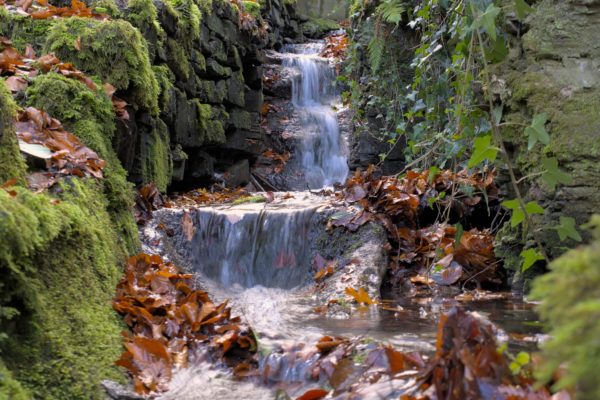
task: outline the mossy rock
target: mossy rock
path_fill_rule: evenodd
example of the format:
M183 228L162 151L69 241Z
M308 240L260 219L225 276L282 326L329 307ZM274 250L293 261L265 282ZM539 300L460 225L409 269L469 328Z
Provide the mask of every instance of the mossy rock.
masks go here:
M26 166L24 160L19 151L18 143L13 123L13 118L16 111L15 104L12 97L7 89L3 79L0 79L0 184L14 178L21 180L25 178Z
M127 100L137 107L149 110L156 115L159 111L158 104L159 87L150 63L147 46L139 31L128 22L123 20L97 21L90 19L71 18L58 21L50 28L44 52L55 52L61 60L71 62L78 68L89 74L98 76L102 82L110 83L119 90L127 93ZM80 49L75 48L77 39L80 39Z
M158 13L155 4L150 0L129 0L125 11L126 19L135 27L139 29L147 42L150 59L154 60L163 47L166 39L166 34L159 22L158 17Z
M15 380L11 372L6 367L0 358L0 400L27 400L31 399L31 395L24 389L20 382Z
M261 17L261 6L259 3L252 1L242 1L242 3L244 7L245 12L249 14L255 18L256 19L260 19Z
M14 47L23 52L27 44L31 44L36 51L40 51L44 47L48 32L55 21L51 19L41 20L35 20L30 17L13 13L9 13L4 7L0 7L0 35L11 39Z
M16 197L0 190L0 268L5 286L0 294L0 308L9 305L19 313L6 321L3 317L0 331L6 338L0 345L3 360L13 375L35 398L54 399L105 399L98 382L103 379L123 380L123 376L113 363L119 356L121 347L119 333L124 327L111 307L111 301L125 255L120 249L100 183L92 179L84 181L74 178L62 182L56 192L61 195L35 194L26 189L18 188Z
M304 35L311 38L321 38L331 31L340 29L340 26L338 22L332 20L321 18L311 18L300 26Z
M153 121L155 125L150 135L143 135L141 146L141 171L143 182L154 182L161 192L166 192L167 188L170 183L173 172L173 166L169 143L169 134L168 129L162 120L158 119Z
M133 187L126 179L127 173L122 167L112 146L112 141L115 130L115 119L112 102L100 88L96 93L80 82L55 73L50 73L36 77L27 91L27 105L36 107L44 110L62 122L66 129L74 134L86 145L98 153L107 163L102 181L109 204L109 209L116 225L122 234L123 245L128 252L133 253L139 248L139 242L136 225L131 212L133 201ZM157 163L163 161L156 159ZM168 162L168 157L163 160Z

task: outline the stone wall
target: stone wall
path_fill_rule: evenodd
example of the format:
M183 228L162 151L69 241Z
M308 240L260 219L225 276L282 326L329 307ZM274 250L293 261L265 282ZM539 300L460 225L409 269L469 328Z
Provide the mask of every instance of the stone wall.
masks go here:
M536 152L527 152L527 140L521 127L510 125L503 130L503 136L507 142L521 174L525 175L539 170L542 156L558 158L560 167L574 179L572 184L559 186L556 190L550 190L540 179L525 189L528 196L546 207L546 212L539 222L542 227L557 226L560 216L572 216L581 224L586 223L592 214L600 209L600 112L600 44L597 39L600 26L600 0L544 0L536 3L532 14L528 16L522 26L516 19L508 21L505 29L511 33L511 49L508 60L497 71L498 78L504 81L508 98L504 114L506 122L528 124L534 114L546 113L548 117L546 128L551 138L550 144ZM554 229L543 229L541 235L551 255L556 256L564 251L565 246L572 246L574 242L560 243Z

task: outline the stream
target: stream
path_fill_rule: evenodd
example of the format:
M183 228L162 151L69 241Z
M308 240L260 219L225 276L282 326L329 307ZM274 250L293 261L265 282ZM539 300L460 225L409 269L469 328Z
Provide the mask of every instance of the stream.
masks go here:
M196 231L189 250L185 255L187 268L193 271L200 286L211 294L215 301L229 299L234 314L239 315L256 331L259 340L260 368L269 367L276 381L266 385L250 380L241 382L233 379L228 371L203 361L203 355L196 355L197 362L193 366L176 372L169 391L159 399L249 399L254 400L275 398L278 389L283 387L293 399L311 387L305 377L310 360L290 365L278 350L291 348L301 343L313 343L324 335L368 338L387 343L406 351L417 350L430 355L434 350L437 321L441 313L459 302L467 309L487 317L500 328L502 338L514 350L533 350L541 336L541 330L532 304L510 294L479 300L456 300L450 295L409 299L401 293L382 293L382 307L358 307L350 314L323 315L315 312L314 308L320 305L314 292L312 262L314 255L315 229L320 223L319 214L328 211L325 201L308 192L293 193L295 200L278 205L250 204L236 206L206 207L196 209L194 224ZM345 140L341 136L336 112L332 106L340 101L334 87L335 71L326 59L319 57L325 43L316 42L303 45L289 45L285 48L284 67L296 69L299 73L292 83L292 103L300 117L303 141L296 154L301 160L302 171L310 188L319 189L344 181L348 175Z

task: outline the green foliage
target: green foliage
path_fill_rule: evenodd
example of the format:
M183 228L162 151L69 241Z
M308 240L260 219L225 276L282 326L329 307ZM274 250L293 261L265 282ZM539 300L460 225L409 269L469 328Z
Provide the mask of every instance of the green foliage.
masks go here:
M383 20L384 22L398 25L401 21L406 11L406 5L404 0L384 0L376 9L375 14Z
M0 357L0 400L27 400L31 399L31 395L26 391L18 381L14 379L11 372L7 369Z
M597 363L600 358L600 323L600 262L600 216L594 216L590 225L594 230L596 240L591 244L568 252L550 264L550 272L534 281L532 297L540 302L539 311L542 318L548 323L550 338L542 344L544 362L537 374L538 378L545 382L549 381L557 369L563 365L566 369L566 373L560 374L560 378L556 384L554 389L577 387L577 399L600 399L600 382L597 378Z
M470 168L474 167L480 164L487 159L490 162L494 162L497 157L499 149L492 144L492 135L486 135L474 139L474 143L473 152L468 164Z
M538 141L539 142L545 145L550 144L550 137L547 132L545 128L545 124L547 121L547 114L539 114L534 117L530 126L526 128L524 133L528 138L528 150L532 150Z
M582 237L576 228L576 222L574 218L562 216L560 218L560 224L555 228L558 234L561 241L564 241L570 238L576 241L582 241Z
M522 262L521 271L524 272L533 266L536 262L541 260L545 260L545 258L538 250L534 249L528 249L522 251L520 255Z
M375 35L369 43L368 46L368 53L371 70L375 71L379 70L384 52L385 44L384 39L376 35Z
M544 208L540 206L540 205L533 201L528 202L523 208L519 199L512 200L503 201L502 205L508 209L512 210L511 225L512 227L516 227L525 221L527 215L540 214L544 214Z
M568 174L561 170L558 166L558 159L554 158L542 158L542 164L544 168L544 172L542 178L551 190L555 190L557 184L573 184L573 178Z
M533 11L533 8L527 4L525 0L515 0L515 7L517 15L520 20L523 20L527 14Z

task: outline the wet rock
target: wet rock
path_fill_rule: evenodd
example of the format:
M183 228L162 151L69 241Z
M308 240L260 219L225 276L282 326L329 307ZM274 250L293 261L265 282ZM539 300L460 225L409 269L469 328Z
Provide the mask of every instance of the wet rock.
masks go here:
M139 395L134 392L132 388L128 388L116 382L108 380L105 380L100 383L105 390L109 398L113 400L143 400L147 398Z
M368 223L360 228L357 232L352 233L342 228L336 228L329 232L323 232L316 238L316 250L319 255L328 260L336 260L338 263L333 276L325 279L317 292L318 304L326 304L332 300L339 300L347 298L345 292L346 288L351 288L357 290L364 288L371 299L376 300L381 299L380 290L388 263L388 256L385 246L387 242L387 235L383 227L375 223Z
M214 170L215 158L206 152L201 150L197 150L193 151L188 151L190 155L187 161L186 175L188 175L193 180L202 180L211 178L214 174Z
M219 62L212 58L206 58L206 71L199 76L214 79L222 79L230 77L232 75L232 71L230 67L225 67L218 63Z
M264 101L264 96L262 90L256 90L246 89L245 94L245 107L247 111L254 112L260 112L262 108Z
M243 74L238 70L227 82L227 96L225 99L226 104L241 107L245 107L245 86Z
M242 187L250 182L250 171L248 159L244 159L235 164L227 169L224 175L227 187L233 188Z
M262 131L257 129L255 130L248 130L238 129L227 134L227 140L223 147L228 150L233 150L240 153L245 153L255 158L266 150L266 147L264 143L264 135Z
M248 130L252 128L252 123L253 115L248 112L241 109L236 108L229 111L229 126L239 129L243 129Z

